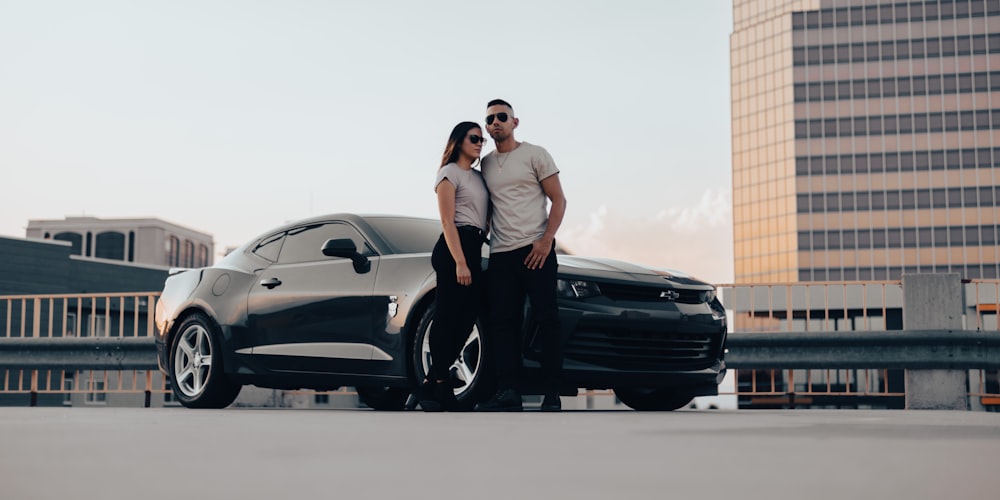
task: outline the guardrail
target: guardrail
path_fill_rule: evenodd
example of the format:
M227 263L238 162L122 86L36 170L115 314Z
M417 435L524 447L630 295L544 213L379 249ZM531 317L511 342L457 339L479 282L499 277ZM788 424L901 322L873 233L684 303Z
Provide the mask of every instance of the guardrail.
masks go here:
M738 396L741 407L816 405L841 405L903 407L902 401L921 386L920 379L909 376L924 373L962 374L962 380L951 384L951 393L961 393L962 406L1000 406L1000 334L995 317L1000 305L1000 281L960 281L950 274L948 294L962 305L945 315L959 323L931 326L910 320L913 326L902 330L904 282L719 285L730 318L727 363L735 375L735 388L720 388L720 394ZM150 406L150 393L170 400L169 382L157 370L152 333L152 312L159 293L99 294L0 297L0 345L0 395L29 394L34 405L39 395L83 394L87 403L99 404L112 394L145 394L145 405ZM927 303L911 307L933 317L935 302L946 302L946 297L931 293ZM922 289L910 286L910 299L922 297Z
M1000 332L939 330L900 330L880 332L805 332L731 333L728 338L727 366L736 369L870 369L875 368L898 369L1000 369Z

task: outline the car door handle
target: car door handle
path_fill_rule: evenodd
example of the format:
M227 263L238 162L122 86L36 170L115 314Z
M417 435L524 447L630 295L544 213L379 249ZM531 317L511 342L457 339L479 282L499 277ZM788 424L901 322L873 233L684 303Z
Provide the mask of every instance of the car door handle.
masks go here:
M269 289L272 289L276 287L281 285L283 283L277 278L269 278L271 279L261 280L260 285L265 287Z

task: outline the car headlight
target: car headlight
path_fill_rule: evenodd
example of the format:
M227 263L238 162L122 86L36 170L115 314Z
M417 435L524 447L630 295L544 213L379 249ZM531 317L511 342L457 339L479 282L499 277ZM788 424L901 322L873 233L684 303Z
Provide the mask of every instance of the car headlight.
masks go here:
M561 279L557 281L557 296L567 298L585 298L597 296L601 293L597 284L592 282L576 280L563 280Z
M704 291L699 293L699 298L700 302L705 303L709 303L709 304L713 302L716 296L716 290L711 290L709 291Z

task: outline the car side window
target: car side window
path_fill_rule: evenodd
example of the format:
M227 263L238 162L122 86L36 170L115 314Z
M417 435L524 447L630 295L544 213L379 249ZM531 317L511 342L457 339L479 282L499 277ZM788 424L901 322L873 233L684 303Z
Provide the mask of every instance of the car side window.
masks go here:
M279 233L279 234L271 236L262 240L252 250L253 253L271 262L273 262L277 260L279 252L282 246L282 242L285 235L284 233Z
M360 253L364 255L371 255L367 242L357 230L348 224L340 223L326 223L324 224L315 224L293 228L286 233L285 241L281 247L277 262L282 264L291 263L310 262L333 259L324 255L321 250L324 243L330 239L351 239Z

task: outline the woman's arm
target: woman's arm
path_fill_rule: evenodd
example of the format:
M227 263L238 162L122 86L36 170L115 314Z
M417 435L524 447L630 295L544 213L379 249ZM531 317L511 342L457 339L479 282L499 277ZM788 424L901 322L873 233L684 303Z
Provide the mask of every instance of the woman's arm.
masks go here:
M456 263L457 282L461 285L470 285L473 280L465 258L457 228L454 221L455 217L456 191L455 185L449 179L445 178L438 185L436 189L440 216L444 238L450 253Z

